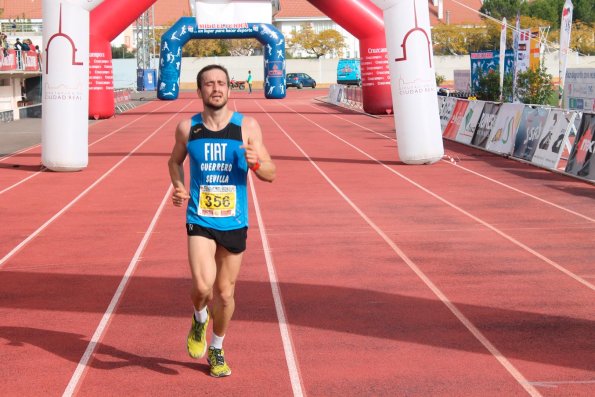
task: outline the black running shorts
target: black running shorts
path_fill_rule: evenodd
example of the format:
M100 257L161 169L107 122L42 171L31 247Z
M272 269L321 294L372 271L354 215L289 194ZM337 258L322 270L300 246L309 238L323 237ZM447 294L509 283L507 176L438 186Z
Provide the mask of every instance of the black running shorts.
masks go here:
M226 231L222 231L205 227L195 224L191 224L187 223L186 226L188 236L202 236L214 240L219 245L223 247L232 253L239 254L246 250L247 231L247 227Z

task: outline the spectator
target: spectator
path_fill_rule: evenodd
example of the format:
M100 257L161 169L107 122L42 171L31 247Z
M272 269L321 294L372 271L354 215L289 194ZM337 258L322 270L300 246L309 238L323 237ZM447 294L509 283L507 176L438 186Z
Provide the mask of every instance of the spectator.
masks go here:
M31 50L31 45L30 47L31 40L29 39L24 39L22 43L21 44L21 50L25 52L27 52Z
M16 41L14 45L14 49L17 50L22 50L22 44L20 40L20 38L16 38Z
M7 56L8 54L9 45L8 42L7 37L4 33L0 33L0 46L2 49L4 56Z

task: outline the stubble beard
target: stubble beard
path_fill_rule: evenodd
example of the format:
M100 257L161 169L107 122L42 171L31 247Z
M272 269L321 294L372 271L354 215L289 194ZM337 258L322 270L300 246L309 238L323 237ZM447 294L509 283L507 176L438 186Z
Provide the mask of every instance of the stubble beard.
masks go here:
M209 102L205 102L204 105L204 107L209 109L210 110L214 111L219 110L223 108L227 105L228 100L226 99L225 101L220 104L218 104L216 105Z

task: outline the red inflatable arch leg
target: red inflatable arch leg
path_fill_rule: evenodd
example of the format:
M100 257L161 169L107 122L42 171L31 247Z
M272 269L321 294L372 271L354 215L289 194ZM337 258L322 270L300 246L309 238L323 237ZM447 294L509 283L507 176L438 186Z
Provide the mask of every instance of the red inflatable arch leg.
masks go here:
M97 119L109 118L114 115L114 93L111 48L111 42L157 0L106 0L90 12L90 65L89 104L89 117Z
M385 114L393 109L390 85L390 77L388 63L382 11L369 0L345 0L341 1L331 0L307 0L313 5L357 38L360 42L361 65L362 71L362 91L364 111L371 114Z

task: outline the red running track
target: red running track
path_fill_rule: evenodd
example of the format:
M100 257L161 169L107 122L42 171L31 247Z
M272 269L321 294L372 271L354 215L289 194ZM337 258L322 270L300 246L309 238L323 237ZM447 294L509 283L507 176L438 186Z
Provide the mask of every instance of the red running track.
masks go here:
M595 394L595 314L593 307L595 275L592 237L595 230L595 186L448 141L446 152L458 162L442 161L430 166L407 166L398 161L392 117L374 118L324 104L313 98L327 94L321 90L290 91L284 101L272 101L234 92L230 107L256 117L263 129L266 143L278 166L278 179L272 184L257 182L251 185L251 225L247 252L237 288L237 310L224 346L234 375L224 379L210 378L205 360L190 360L184 348L191 312L183 211L170 205L167 163L176 122L201 110L199 102L190 92L175 102L151 102L115 118L94 124L90 129L90 167L79 173L40 172L38 146L0 160L0 377L0 396L52 395L401 396L590 396Z

